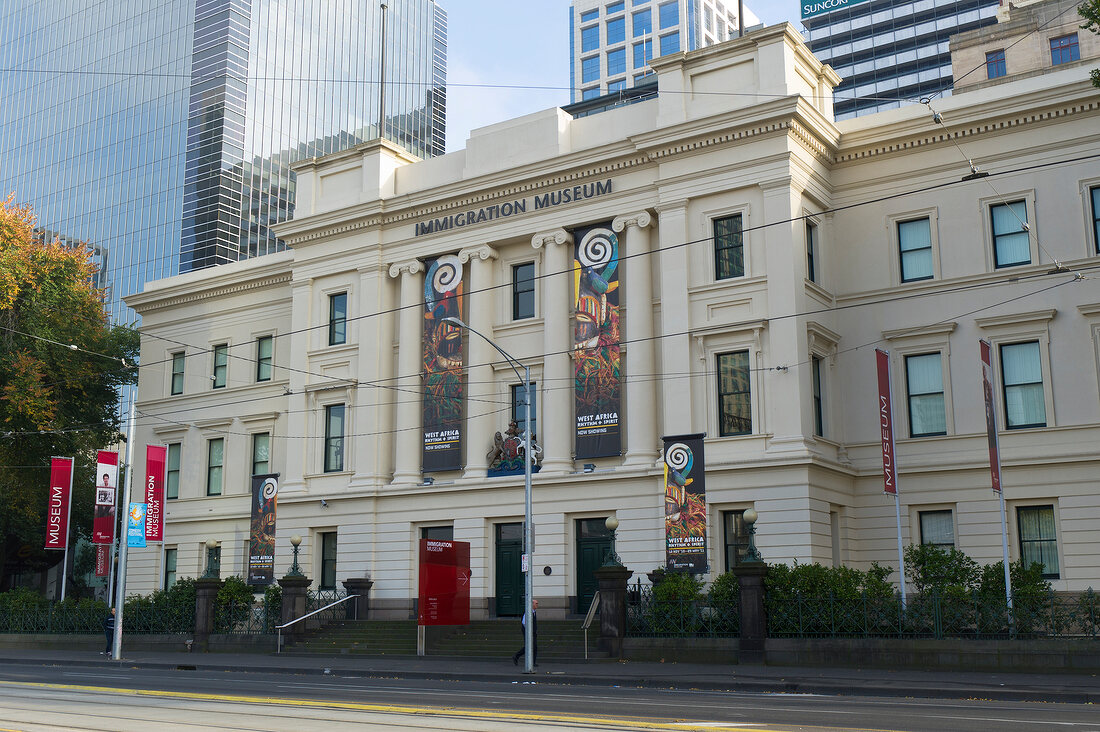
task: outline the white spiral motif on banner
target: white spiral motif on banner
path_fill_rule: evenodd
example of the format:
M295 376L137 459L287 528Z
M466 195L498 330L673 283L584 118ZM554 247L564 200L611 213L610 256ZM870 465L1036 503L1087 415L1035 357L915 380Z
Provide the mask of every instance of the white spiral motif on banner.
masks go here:
M263 481L261 491L261 495L264 500L268 500L276 496L278 489L278 484L276 479L272 478L268 478Z
M456 289L462 281L463 273L463 265L456 255L444 255L437 260L432 285L435 291L442 294Z
M590 231L584 238L578 248L577 260L585 267L592 267L597 269L610 263L615 253L614 234L611 230L601 228Z
M665 454L665 461L669 468L679 472L683 471L692 464L692 453L689 447L682 443L675 443L667 448Z

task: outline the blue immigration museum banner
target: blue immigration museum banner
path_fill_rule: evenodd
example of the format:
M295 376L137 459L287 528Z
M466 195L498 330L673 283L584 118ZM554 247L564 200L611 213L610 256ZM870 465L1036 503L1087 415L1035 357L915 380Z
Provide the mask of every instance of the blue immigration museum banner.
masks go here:
M463 264L456 255L445 255L425 263L423 354L423 435L422 468L424 472L454 470L463 468L462 441L464 403L463 360L463 329L450 322L443 322L447 317L465 321L463 290Z
M867 2L869 0L804 0L800 5L802 19L818 16L832 11Z
M704 449L704 434L664 437L665 528L666 532L666 570L699 574L707 572L706 535L707 522Z
M575 299L575 314L573 346L575 407L575 459L617 456L621 454L620 402L621 392L620 318L619 307L620 285L618 275L619 254L617 238L609 222L575 230L573 274Z

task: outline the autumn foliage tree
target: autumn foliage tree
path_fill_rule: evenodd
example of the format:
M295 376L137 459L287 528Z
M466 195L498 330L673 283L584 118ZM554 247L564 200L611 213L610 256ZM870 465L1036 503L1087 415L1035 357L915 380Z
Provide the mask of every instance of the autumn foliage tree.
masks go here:
M1081 27L1094 33L1100 33L1100 0L1088 0L1078 7L1078 12L1086 21ZM1093 69L1090 74L1093 85L1100 88L1100 69Z
M45 513L50 456L74 456L76 466L70 540L90 533L96 450L117 442L120 428L117 410L120 388L136 379L137 333L129 328L110 326L102 293L92 284L96 270L87 248L37 241L33 211L9 198L0 204L0 590L9 588L13 571L37 572L61 561L62 552L44 552Z

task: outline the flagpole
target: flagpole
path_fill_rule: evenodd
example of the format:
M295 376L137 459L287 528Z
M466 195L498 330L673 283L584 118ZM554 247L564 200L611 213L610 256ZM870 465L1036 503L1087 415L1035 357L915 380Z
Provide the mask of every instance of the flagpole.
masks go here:
M71 534L70 524L71 520L72 493L73 475L75 467L73 458L64 458L69 460L70 464L69 471L69 486L68 501L66 521L66 532L61 585L60 601L64 602L66 592L69 548L69 538Z
M114 632L114 660L121 660L121 651L126 577L127 549L128 542L122 540L124 523L119 526L119 555L118 578L116 585L117 594L115 599L116 617ZM134 426L135 418L135 404L131 400L127 437L126 485L124 499L122 506L128 511L132 490L133 462L133 449L136 438Z
M879 392L879 402L878 406L881 438L881 450L883 463L884 491L894 496L897 532L898 565L901 604L903 613L907 605L907 599L898 479L896 464L896 449L893 425L892 402L892 369L888 351L875 349L877 379Z
M1013 624L1013 602L1012 598L1005 501L1003 491L999 451L999 438L996 421L995 397L993 392L992 347L989 341L980 338L979 346L982 369L983 390L985 398L987 437L989 449L992 489L998 494L1002 529L1002 546L1006 599L1010 628Z

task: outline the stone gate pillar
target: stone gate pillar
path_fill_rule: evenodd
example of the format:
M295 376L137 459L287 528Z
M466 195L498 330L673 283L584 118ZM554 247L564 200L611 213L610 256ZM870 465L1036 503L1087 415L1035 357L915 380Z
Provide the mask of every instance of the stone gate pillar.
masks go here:
M353 617L358 620L364 620L368 619L369 607L369 596L373 581L368 577L362 578L349 578L342 583L348 595L358 595L358 597L350 602L353 606Z
M732 571L738 579L740 590L740 632L739 663L765 664L766 654L767 627L764 601L765 594L763 581L768 569L767 565L762 563L747 563L733 568Z
M600 637L599 646L616 658L621 658L626 627L626 603L627 583L634 572L622 566L604 566L593 572L599 582L600 602Z
M202 578L195 581L196 597L194 640L193 648L203 652L208 651L209 637L213 630L215 614L217 594L222 585L222 580L215 578Z

